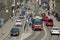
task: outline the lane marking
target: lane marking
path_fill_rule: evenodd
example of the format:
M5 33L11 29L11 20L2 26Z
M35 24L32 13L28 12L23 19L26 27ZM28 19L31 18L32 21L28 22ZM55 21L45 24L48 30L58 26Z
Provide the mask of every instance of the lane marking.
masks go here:
M32 34L33 33L25 33L27 34L22 33L21 40L25 39L26 38Z
M45 36L40 40L45 40L46 36L47 38L47 32L43 22L44 32L45 30Z

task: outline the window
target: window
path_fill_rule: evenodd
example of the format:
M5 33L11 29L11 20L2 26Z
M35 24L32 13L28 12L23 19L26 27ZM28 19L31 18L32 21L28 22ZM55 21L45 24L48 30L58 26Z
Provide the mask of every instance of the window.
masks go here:
M39 25L42 24L42 20L38 19L35 19L34 22L35 25Z
M48 22L53 22L53 20L48 20Z
M53 28L53 30L58 30L58 28Z

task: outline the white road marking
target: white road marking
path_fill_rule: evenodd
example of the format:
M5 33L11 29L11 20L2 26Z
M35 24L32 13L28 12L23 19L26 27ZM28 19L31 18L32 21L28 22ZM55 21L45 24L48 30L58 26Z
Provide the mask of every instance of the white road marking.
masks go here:
M45 32L45 36L40 40L45 40L45 39L47 36L47 32L45 27L43 23L44 30Z
M26 38L32 34L33 33L25 33L27 34L22 33L21 40L25 39Z

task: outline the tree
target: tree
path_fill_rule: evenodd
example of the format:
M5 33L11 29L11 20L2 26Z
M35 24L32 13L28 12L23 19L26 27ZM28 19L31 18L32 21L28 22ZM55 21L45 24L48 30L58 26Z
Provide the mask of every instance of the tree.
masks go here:
M26 3L30 0L25 0L25 4Z
M21 4L24 0L19 0Z

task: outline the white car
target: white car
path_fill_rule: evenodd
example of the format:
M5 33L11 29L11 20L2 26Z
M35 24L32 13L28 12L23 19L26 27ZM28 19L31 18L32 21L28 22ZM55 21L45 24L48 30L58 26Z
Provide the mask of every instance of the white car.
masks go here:
M22 26L22 21L21 20L17 20L15 24L17 26Z
M51 30L51 34L60 34L60 31L58 27L52 27Z

